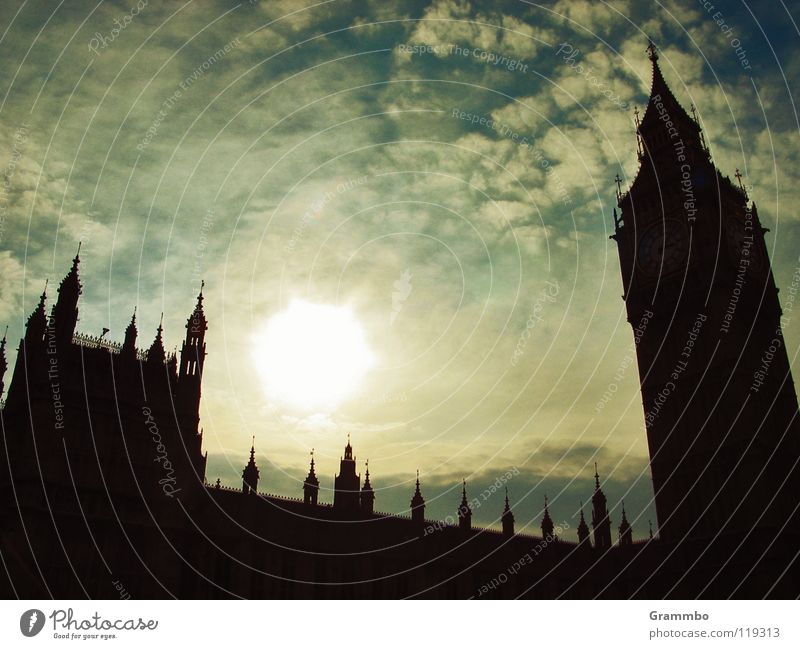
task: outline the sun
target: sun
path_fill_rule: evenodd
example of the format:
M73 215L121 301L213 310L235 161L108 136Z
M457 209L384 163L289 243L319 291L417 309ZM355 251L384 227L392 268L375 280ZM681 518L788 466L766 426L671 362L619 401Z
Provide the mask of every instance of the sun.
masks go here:
M375 365L375 357L367 343L363 328L348 307L313 303L295 298L285 310L271 317L255 335L254 346L254 360L268 398L295 409L318 412L329 412L354 395L366 374Z

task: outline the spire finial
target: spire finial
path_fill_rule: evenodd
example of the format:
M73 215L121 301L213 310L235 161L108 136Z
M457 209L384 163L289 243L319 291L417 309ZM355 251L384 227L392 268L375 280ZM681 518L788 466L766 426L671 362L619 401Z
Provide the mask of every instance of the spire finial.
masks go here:
M653 535L652 520L648 520L649 526L649 538L652 539L653 539Z
M614 180L617 186L616 192L616 196L618 200L618 202L621 196L621 184L622 180L619 175L617 173Z
M79 258L81 248L82 244L82 241L79 241L77 250L75 258L75 260L78 260Z
M652 39L648 39L648 45L647 50L648 58L655 63L658 59L658 53L657 48Z

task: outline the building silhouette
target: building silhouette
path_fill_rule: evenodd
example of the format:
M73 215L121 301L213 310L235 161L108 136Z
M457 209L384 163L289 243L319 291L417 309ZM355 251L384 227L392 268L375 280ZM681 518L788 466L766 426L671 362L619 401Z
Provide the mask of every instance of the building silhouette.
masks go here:
M674 541L720 534L748 535L756 528L772 537L798 528L798 502L800 443L797 399L782 333L780 304L757 208L741 185L734 184L715 167L698 122L687 114L669 89L659 69L657 53L652 43L649 52L653 67L652 97L638 128L640 170L628 192L619 196L620 216L615 215L615 239L618 245L628 319L637 334L637 354L660 537Z
M0 549L5 570L0 579L4 597L117 598L120 586L133 597L230 598L566 597L589 598L795 597L800 596L797 463L799 459L796 399L780 327L780 305L756 209L745 193L716 170L697 121L683 110L662 77L655 48L650 48L654 78L649 105L637 128L641 169L628 192L619 192L614 237L618 246L627 308L636 343L660 535L636 541L623 505L616 544L612 540L612 522L597 466L591 502L591 533L580 504L576 539L569 539L550 517L547 498L540 516L541 537L517 532L508 490L499 516L503 530L474 527L466 480L450 521L428 521L418 472L407 515L379 513L367 462L363 484L349 437L334 482L333 504L321 503L313 449L301 497L260 493L254 439L242 471L242 490L208 483L198 416L208 328L201 287L178 355L166 353L160 324L149 347L139 347L135 311L120 344L78 333L79 253L61 284L48 317L46 291L27 321L1 415L5 458L0 464ZM5 336L0 347L0 387L6 370ZM764 350L772 353L770 366L763 368Z

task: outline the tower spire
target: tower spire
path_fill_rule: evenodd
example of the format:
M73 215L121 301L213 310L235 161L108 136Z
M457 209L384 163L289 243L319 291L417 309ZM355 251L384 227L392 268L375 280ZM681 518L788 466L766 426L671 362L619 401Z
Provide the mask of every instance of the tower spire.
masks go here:
M257 494L257 487L260 475L255 459L254 442L255 438L253 435L249 460L243 471L242 475L243 483L242 490L244 494Z
M648 58L654 63L658 61L658 53L657 48L652 39L648 39L648 46L646 50L648 54Z
M4 387L4 376L7 369L6 349L8 326L7 324L5 330L2 340L0 340L0 398L2 398Z
M624 499L622 502L622 514L619 529L619 542L620 546L630 546L632 543L632 528L626 517L626 513L624 503Z
M307 505L312 505L316 506L318 502L319 481L315 473L314 449L312 448L310 455L311 456L309 472L304 482L303 488L304 502Z
M366 461L365 480L360 495L360 505L363 514L373 514L375 495L369 479L369 460Z
M37 306L28 318L26 325L26 329L24 339L26 344L31 344L35 342L40 342L43 340L45 331L47 328L47 319L45 305L48 280L46 280L45 285Z
M122 355L130 358L135 356L136 350L135 345L138 332L136 324L136 306L134 309L130 322L125 331L125 335L121 353Z
M416 475L416 487L410 503L412 521L418 525L424 524L425 500L421 493L419 475L419 471L417 468Z
M659 56L655 44L650 40L647 50L652 66L652 80L649 103L640 122L636 114L637 125L636 129L639 141L640 160L648 156L652 161L641 166L639 170L658 171L660 177L666 168L672 167L676 158L676 148L684 156L696 151L698 158L707 158L708 154L698 122L687 113L675 97L665 80L658 62ZM659 169L651 169L653 161L659 163ZM669 167L663 167L664 161Z
M515 519L510 507L508 492L508 488L506 485L505 490L505 501L504 508L501 519L502 521L502 527L504 536L509 537L514 535L514 529Z
M57 344L64 345L70 344L75 331L78 319L78 301L82 291L82 286L79 279L80 247L79 243L77 253L73 259L71 268L60 284L58 290L58 296L51 312Z
M361 509L360 486L360 476L356 471L356 461L350 441L350 436L348 432L348 440L344 450L344 454L340 459L340 470L334 481L334 507L342 511L353 513L358 513Z
M606 497L600 486L599 475L597 468L597 464L595 462L595 489L592 499L592 525L594 532L594 540L596 548L605 550L611 547L611 523L606 505Z
M201 281L201 287L197 297L196 305L186 324L186 335L181 349L180 358L179 381L182 381L184 386L183 390L184 396L199 404L200 388L200 381L203 366L206 355L205 334L208 328L208 324L203 307L203 295L204 281Z
M542 537L546 542L555 541L554 530L554 525L549 513L548 504L548 499L545 493L544 500L544 510L541 525Z
M166 355L163 343L163 312L162 312L159 324L155 338L148 351L147 358L148 363L159 364L164 364L166 357Z
M459 528L464 531L469 531L471 528L471 522L472 512L467 499L466 490L466 480L462 478L462 500L458 510L458 514Z

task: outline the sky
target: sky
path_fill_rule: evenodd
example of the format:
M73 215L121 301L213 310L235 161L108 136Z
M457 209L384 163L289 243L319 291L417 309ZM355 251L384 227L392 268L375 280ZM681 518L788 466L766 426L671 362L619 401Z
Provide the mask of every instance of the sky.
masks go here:
M715 163L728 176L738 168L766 226L777 285L786 288L800 265L800 164L797 143L798 9L780 2L633 1L483 2L281 1L259 2L8 2L0 4L0 322L9 324L10 359L45 281L59 282L82 241L80 331L119 340L136 306L141 347L148 347L163 311L166 348L179 347L202 279L209 327L201 413L210 480L237 487L253 435L263 492L299 497L312 447L326 502L348 432L361 468L368 458L378 511L406 513L418 468L430 517L454 516L466 478L476 525L497 525L506 486L519 528L538 529L545 493L554 523L573 539L581 501L590 500L597 461L615 529L623 500L636 537L643 538L655 514L631 329L626 321L611 212L619 173L624 191L637 173L634 109L647 104L651 65L644 51L650 38L659 46L661 70L684 107L694 103ZM342 309L357 323L373 359L339 404L303 408L284 401L264 376L266 323L298 302ZM784 336L796 372L800 324L790 318ZM345 353L341 381L353 376Z

